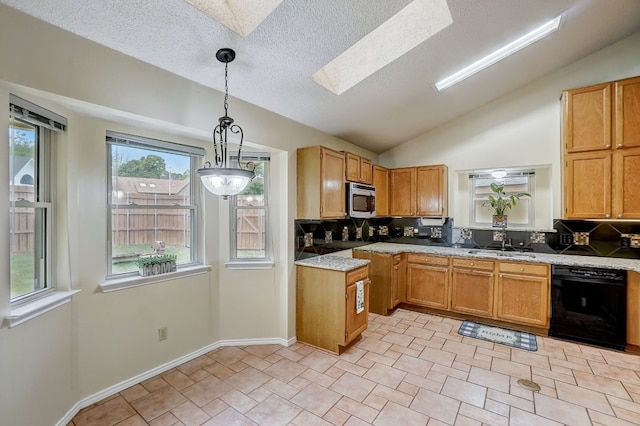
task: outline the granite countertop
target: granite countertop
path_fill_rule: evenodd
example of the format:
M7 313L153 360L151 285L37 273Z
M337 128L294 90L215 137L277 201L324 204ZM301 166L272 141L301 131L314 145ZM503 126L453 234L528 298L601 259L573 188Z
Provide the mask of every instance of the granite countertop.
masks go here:
M295 265L312 267L324 269L347 272L369 264L371 261L364 259L356 259L348 257L329 255L322 255L294 262Z
M605 257L570 255L540 253L530 252L504 252L497 250L490 250L433 246L426 246L409 244L387 243L376 243L362 246L354 250L386 254L417 253L464 257L487 258L505 261L522 261L562 265L617 269L622 269L640 272L640 259L628 259Z

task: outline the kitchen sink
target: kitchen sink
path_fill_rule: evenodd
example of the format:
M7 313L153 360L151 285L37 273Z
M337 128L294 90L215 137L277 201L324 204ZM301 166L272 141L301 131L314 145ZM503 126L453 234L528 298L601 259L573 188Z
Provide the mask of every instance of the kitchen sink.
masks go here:
M485 254L490 256L509 257L524 257L535 258L535 254L530 252L510 251L495 250L483 249L472 249L467 252L470 254L476 254L481 255Z

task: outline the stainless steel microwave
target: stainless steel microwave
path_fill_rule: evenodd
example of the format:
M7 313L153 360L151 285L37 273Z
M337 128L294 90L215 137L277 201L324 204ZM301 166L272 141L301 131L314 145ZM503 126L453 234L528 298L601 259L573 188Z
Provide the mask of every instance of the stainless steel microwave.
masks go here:
M366 218L375 217L375 204L376 194L375 187L369 185L351 182L346 183L346 203L348 215L353 218Z

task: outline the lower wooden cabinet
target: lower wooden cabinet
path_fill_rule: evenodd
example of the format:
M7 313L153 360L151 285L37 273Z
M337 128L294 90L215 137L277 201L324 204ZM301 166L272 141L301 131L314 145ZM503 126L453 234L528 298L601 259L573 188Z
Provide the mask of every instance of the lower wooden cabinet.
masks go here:
M640 350L640 273L632 271L627 272L627 344L635 346L635 350Z
M369 265L347 272L297 265L296 270L297 285L296 298L296 328L297 340L339 354L367 328L368 322L370 281L369 276ZM363 311L358 313L356 309L357 281L363 281L365 305Z
M449 309L449 258L444 256L440 256L421 254L407 254L407 261L406 290L406 302L422 306L443 309Z
M371 281L369 301L369 311L375 313L382 315L388 315L390 310L394 309L400 302L400 290L399 285L402 278L401 254L396 255L377 253L373 253L353 250L353 258L366 259L371 261L370 265L369 276Z
M535 264L520 262L498 262L498 268L496 295L496 318L520 324L546 328L549 327L549 297L550 292L549 265L543 264Z
M494 262L489 260L484 260L453 257L452 262L451 285L451 310L455 312L471 314L476 316L487 317L493 317L494 313Z

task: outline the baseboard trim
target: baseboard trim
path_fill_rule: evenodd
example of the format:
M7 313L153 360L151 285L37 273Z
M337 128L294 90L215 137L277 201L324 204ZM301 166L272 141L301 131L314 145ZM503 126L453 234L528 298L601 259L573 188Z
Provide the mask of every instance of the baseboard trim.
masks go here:
M259 345L276 344L286 347L290 346L297 341L296 337L287 340L279 338L251 339L242 339L220 340L188 354L149 370L143 373L121 382L80 400L56 423L56 426L66 426L80 410L130 387L136 384L146 380L205 354L220 347L227 346L246 346Z

